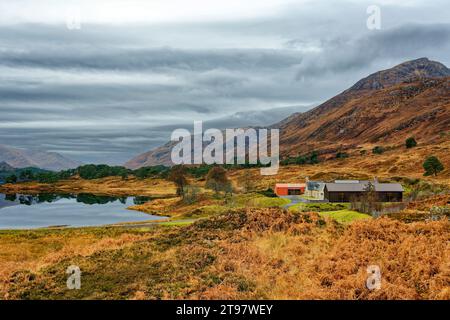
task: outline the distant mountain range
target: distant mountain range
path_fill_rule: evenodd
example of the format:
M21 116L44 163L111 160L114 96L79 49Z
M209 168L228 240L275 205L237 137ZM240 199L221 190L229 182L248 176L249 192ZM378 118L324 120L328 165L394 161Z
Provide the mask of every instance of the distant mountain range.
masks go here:
M389 69L377 72L359 81L350 88L315 108L303 113L297 112L270 127L280 129L280 148L282 156L303 154L315 150L323 154L331 153L363 144L396 144L413 135L421 142L431 143L438 138L440 134L450 129L450 70L443 64L423 58L406 62ZM170 155L173 143L169 142L165 145L131 159L124 165L133 168L162 164L171 166Z
M12 172L16 169L8 164L9 163L4 162L0 162L0 172Z
M3 184L9 176L13 176L14 174L18 180L19 181L23 181L21 174L28 171L34 174L40 174L38 173L48 172L47 170L33 167L17 168L15 168L3 161L4 162L0 162L0 184Z
M82 163L72 160L57 153L41 151L20 149L4 145L0 145L0 162L5 162L10 166L16 168L32 167L56 171L78 167Z
M233 123L234 126L242 128L266 126L270 125L275 121L280 120L299 110L309 110L313 105L307 106L294 106L268 109L264 110L257 110L238 112L228 116L203 122L203 129L204 131L210 128L226 128L226 124ZM162 146L140 155L127 162L125 166L132 169L136 169L141 167L154 165L152 163L167 165L171 165L170 151L176 142L169 141ZM177 128L182 126L176 126Z

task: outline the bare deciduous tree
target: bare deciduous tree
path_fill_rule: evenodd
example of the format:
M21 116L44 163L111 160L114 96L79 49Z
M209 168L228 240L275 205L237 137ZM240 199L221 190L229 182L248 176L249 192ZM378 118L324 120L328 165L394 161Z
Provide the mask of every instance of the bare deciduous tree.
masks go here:
M177 195L180 196L184 198L185 194L185 189L188 184L188 181L186 177L186 169L183 165L178 165L173 167L172 168L168 176L168 180L173 182L176 184L177 188Z

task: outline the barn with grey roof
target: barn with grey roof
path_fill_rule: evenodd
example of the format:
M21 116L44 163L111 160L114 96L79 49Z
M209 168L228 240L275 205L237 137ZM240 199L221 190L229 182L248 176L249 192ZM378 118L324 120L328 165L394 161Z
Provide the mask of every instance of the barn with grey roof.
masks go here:
M366 181L336 181L333 183L325 183L324 190L324 198L331 202L349 202L361 200L370 191L376 192L375 193L377 201L384 202L402 202L403 198L403 187L398 183L379 183L376 181L372 182Z

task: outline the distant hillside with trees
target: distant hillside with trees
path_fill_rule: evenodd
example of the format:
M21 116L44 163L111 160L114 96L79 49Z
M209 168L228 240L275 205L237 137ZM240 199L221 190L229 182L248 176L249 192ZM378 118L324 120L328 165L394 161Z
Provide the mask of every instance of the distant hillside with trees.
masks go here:
M50 172L46 170L33 167L21 168L15 168L11 166L5 162L0 162L0 184L9 182L26 181L34 180L37 175Z

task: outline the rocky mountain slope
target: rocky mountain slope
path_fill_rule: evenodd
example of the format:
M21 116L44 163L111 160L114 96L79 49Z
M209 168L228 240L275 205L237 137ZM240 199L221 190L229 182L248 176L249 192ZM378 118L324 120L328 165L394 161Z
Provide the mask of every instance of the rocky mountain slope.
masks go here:
M280 148L282 156L304 154L315 150L322 154L333 154L338 150L344 150L367 144L396 145L404 142L407 137L414 136L422 143L431 143L440 137L443 132L449 131L450 125L450 70L443 64L424 58L408 61L389 69L377 72L359 81L350 88L315 108L303 113L296 113L270 127L280 129ZM135 168L160 164L171 165L170 154L173 143L169 142L163 146L138 156L126 163L126 167Z
M323 153L333 152L341 148L351 148L357 145L366 144L395 144L402 143L407 136L414 136L423 143L431 143L450 127L450 69L439 63L422 58L417 60L406 62L390 69L375 73L357 82L354 86L306 113L298 114L272 127L281 129L280 145L283 154L295 155L313 150L317 150Z
M80 165L82 163L67 158L57 153L51 152L40 151L20 149L4 145L0 145L0 162L6 162L11 166L16 168L35 167L50 170L60 170L74 168Z
M0 172L11 172L15 170L15 168L11 166L7 163L3 161L4 162L0 162Z

